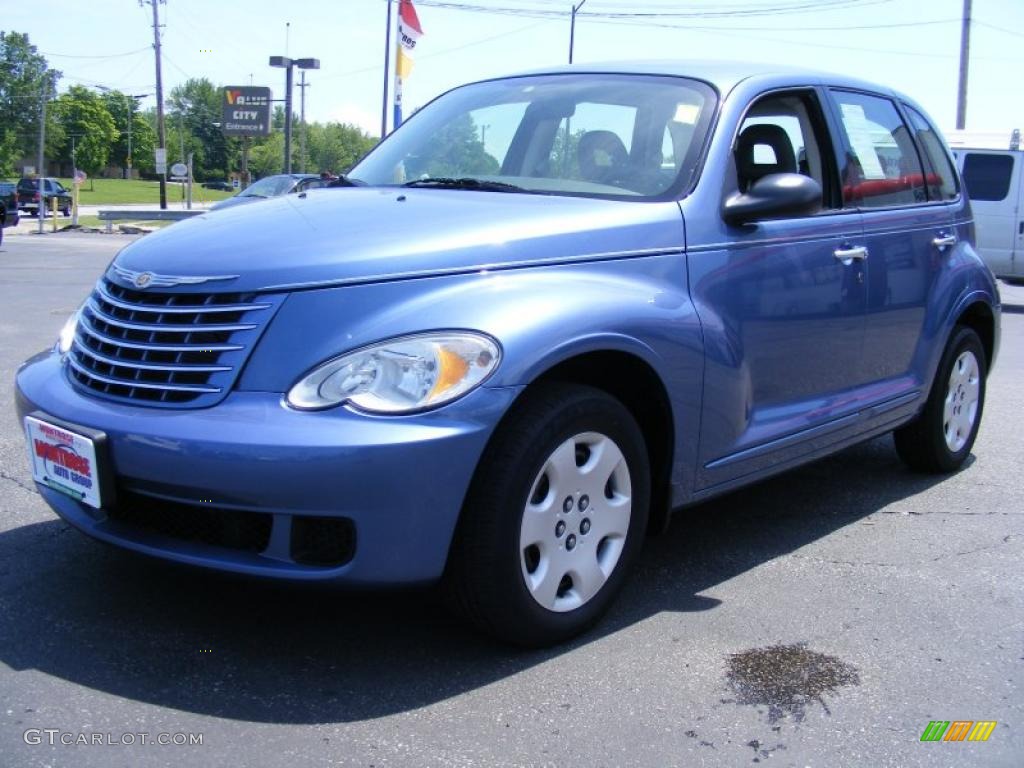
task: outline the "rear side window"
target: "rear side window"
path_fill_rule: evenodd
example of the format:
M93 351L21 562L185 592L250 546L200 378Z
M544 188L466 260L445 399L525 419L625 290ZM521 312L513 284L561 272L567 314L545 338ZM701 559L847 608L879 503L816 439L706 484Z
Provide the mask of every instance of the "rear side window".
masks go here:
M963 177L969 198L982 201L1000 201L1005 199L1008 195L1013 168L1013 156L975 153L966 153L963 166Z
M907 205L921 203L927 200L922 167L908 129L891 100L855 92L833 91L846 141L846 164L843 174L843 205L867 208Z
M958 193L955 172L941 140L925 117L912 107L904 104L912 126L924 155L924 160L926 167L926 184L930 200L951 200L956 198Z

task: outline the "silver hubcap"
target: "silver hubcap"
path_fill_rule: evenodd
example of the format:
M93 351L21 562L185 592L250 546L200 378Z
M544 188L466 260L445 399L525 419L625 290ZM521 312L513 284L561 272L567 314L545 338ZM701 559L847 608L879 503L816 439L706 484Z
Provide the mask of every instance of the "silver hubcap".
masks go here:
M943 411L943 426L945 442L950 451L955 453L961 450L968 440L976 420L980 391L980 374L977 359L971 351L965 351L957 359L953 366L950 376Z
M519 548L522 573L527 587L534 599L544 608L558 612L570 611L583 605L599 591L613 571L623 551L631 516L631 480L626 460L616 443L601 433L586 432L566 440L548 457L533 483L523 514Z

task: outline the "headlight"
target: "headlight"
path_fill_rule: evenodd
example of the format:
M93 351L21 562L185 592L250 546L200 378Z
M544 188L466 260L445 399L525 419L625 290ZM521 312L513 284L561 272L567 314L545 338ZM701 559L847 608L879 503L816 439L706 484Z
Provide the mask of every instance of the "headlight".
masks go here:
M62 355L67 354L71 347L74 340L82 308L80 306L66 321L60 332L56 346L56 351Z
M347 402L362 410L374 413L405 413L439 406L462 396L481 384L495 369L501 356L498 344L487 336L466 332L438 332L398 338L358 350L322 364L299 380L287 393L287 402L293 407L303 409L320 409Z

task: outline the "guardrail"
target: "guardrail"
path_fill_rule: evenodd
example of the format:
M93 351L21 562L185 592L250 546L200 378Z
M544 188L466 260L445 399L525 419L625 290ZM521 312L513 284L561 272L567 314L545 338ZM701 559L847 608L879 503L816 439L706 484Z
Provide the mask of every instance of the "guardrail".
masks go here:
M98 215L99 220L106 221L106 231L110 234L113 230L113 221L118 220L151 221L161 220L177 221L200 215L208 211L202 210L99 210Z

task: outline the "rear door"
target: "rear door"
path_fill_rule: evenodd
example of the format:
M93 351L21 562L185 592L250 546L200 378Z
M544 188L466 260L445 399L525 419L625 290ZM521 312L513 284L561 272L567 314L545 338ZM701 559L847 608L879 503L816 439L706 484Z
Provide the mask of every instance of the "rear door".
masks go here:
M1021 153L1012 151L963 149L957 152L962 175L974 216L976 229L976 250L996 276L1024 275L1024 212L1019 209L1022 180L1021 165Z
M901 397L921 385L914 364L915 354L921 341L928 297L940 271L943 253L954 244L952 210L947 201L930 200L925 169L911 129L893 100L878 94L842 89L829 89L834 110L846 146L843 191L844 204L861 211L864 233L867 298L863 363L866 375L875 383L887 382L869 396L870 401Z

